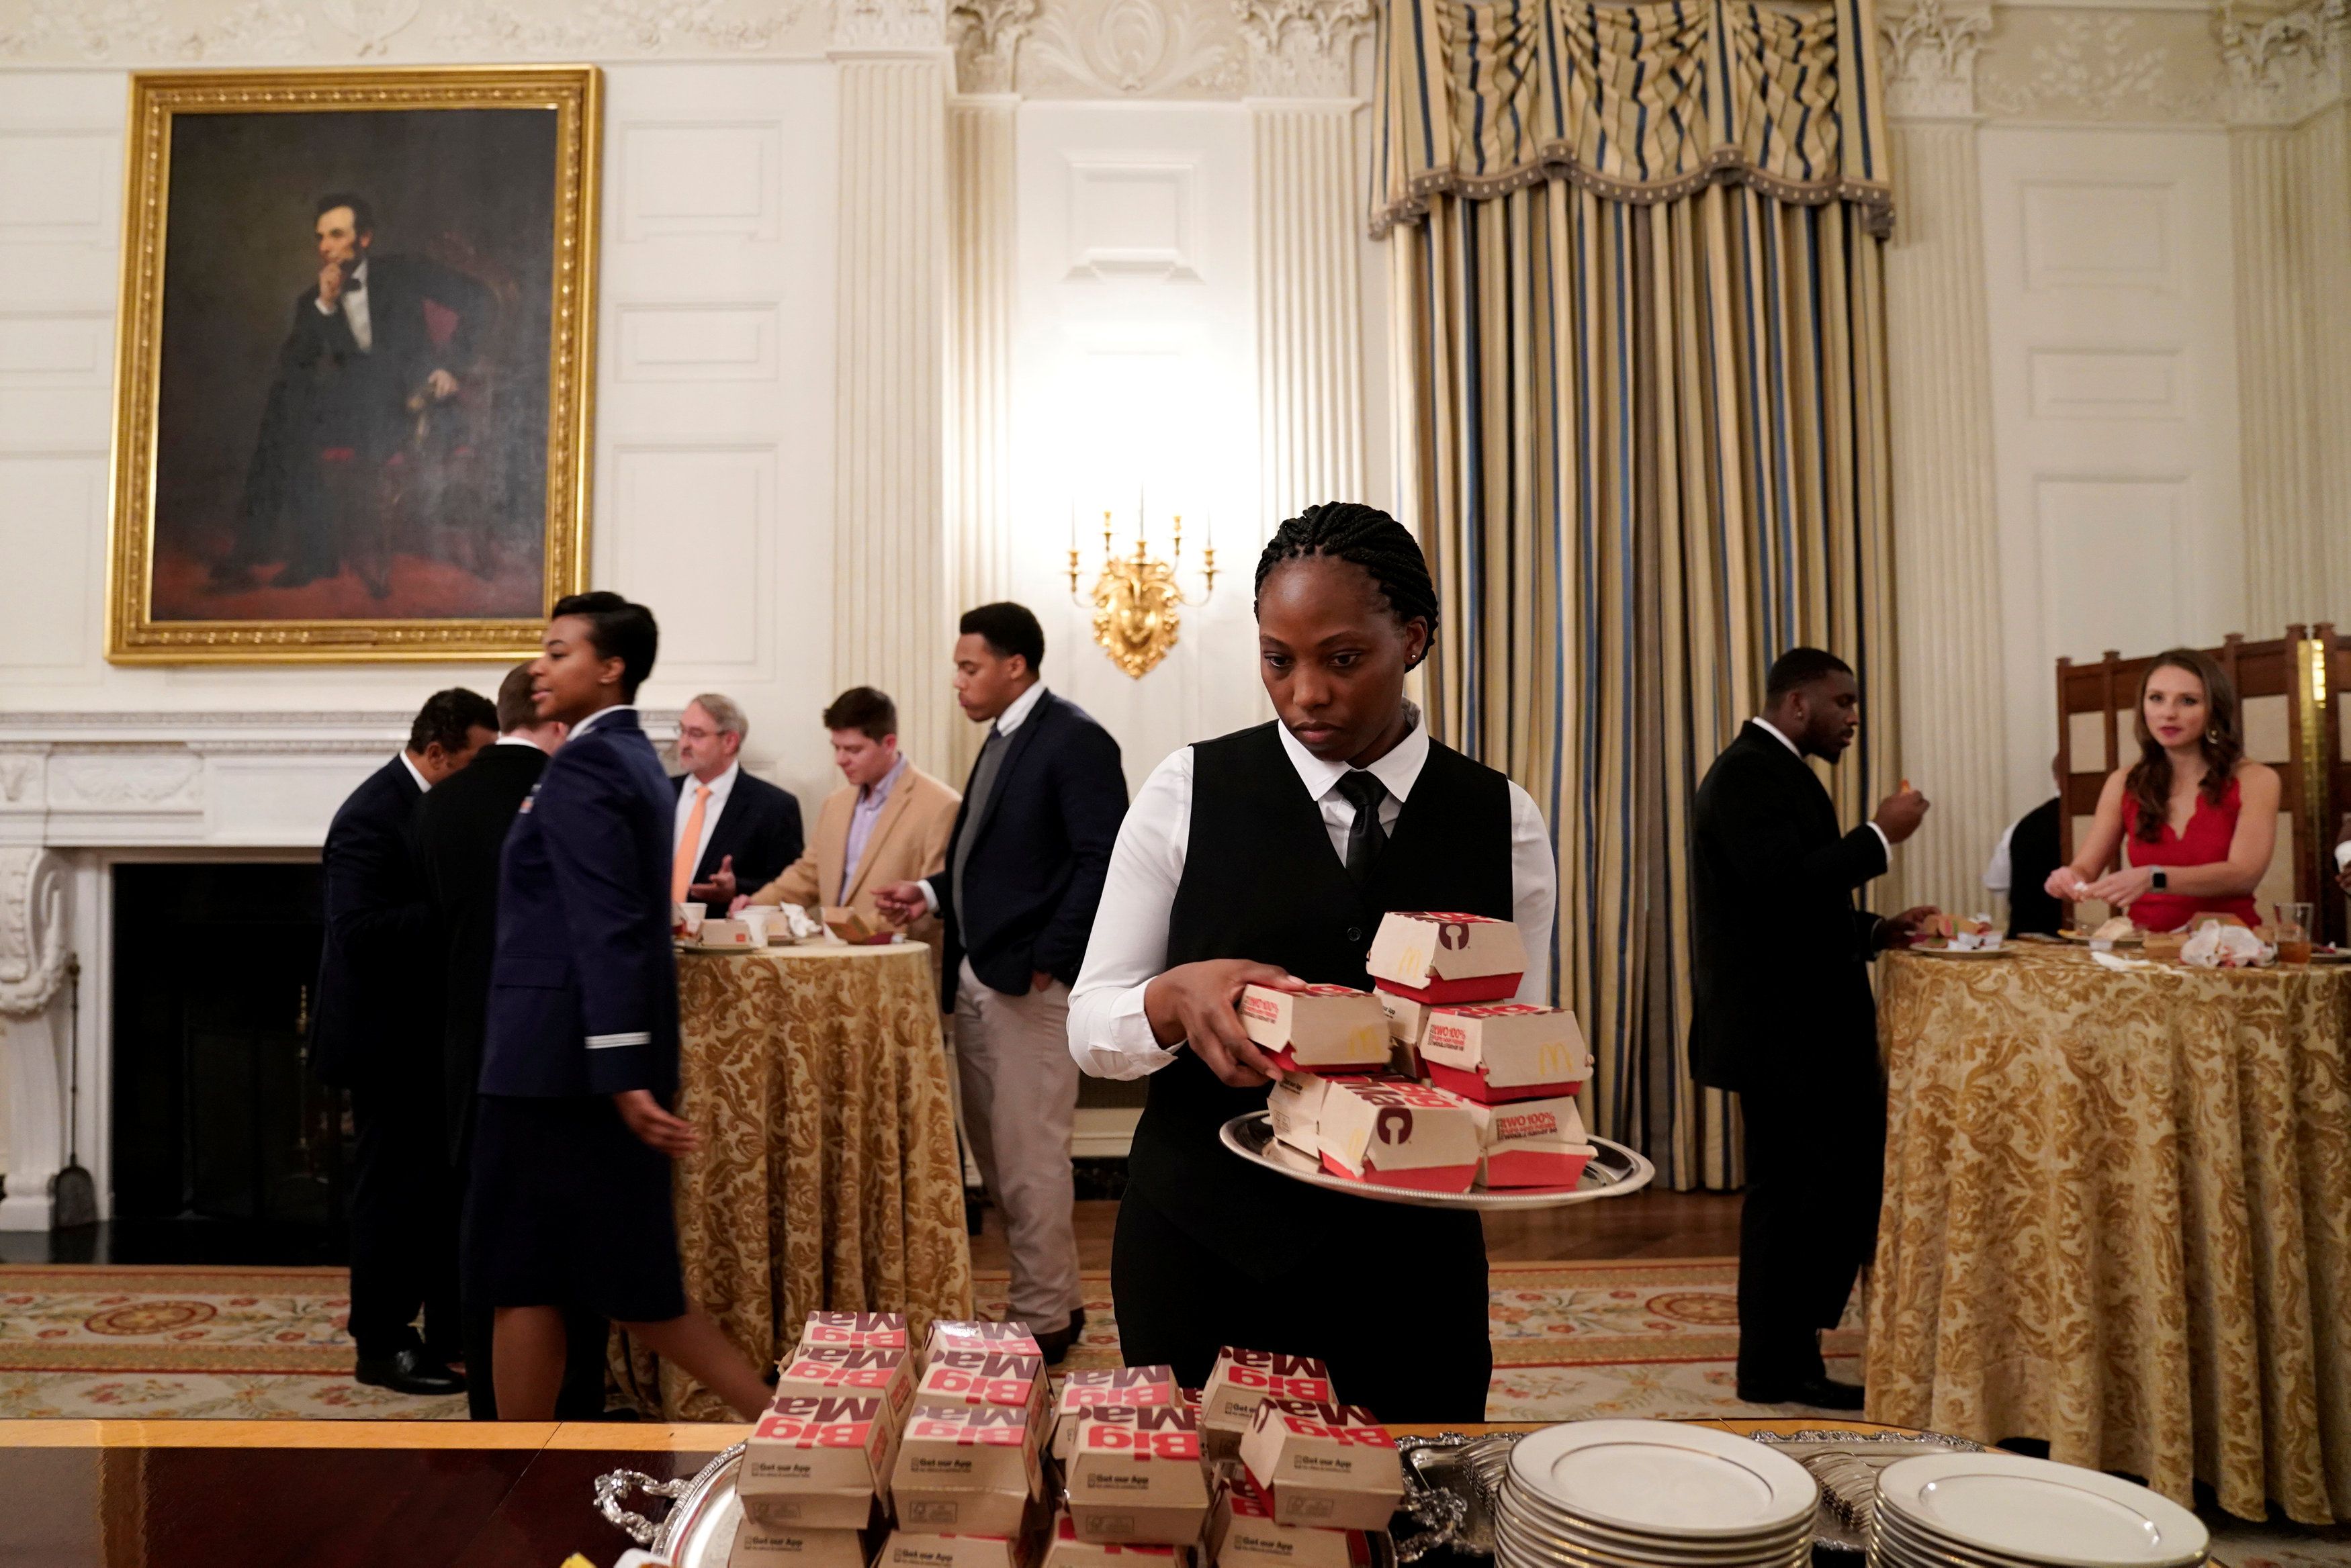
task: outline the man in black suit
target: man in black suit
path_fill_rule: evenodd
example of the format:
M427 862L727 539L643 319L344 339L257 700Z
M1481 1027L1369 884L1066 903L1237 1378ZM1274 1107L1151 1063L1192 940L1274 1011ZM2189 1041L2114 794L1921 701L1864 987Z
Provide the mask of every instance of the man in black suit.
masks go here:
M462 771L496 734L495 708L475 691L453 688L433 695L415 717L405 750L363 781L336 813L322 848L327 929L311 1023L311 1054L323 1082L349 1089L357 1139L350 1215L350 1334L357 1346L356 1380L412 1394L446 1394L465 1386L444 1363L461 1344L455 1298L457 1208L446 1155L441 1054L443 961L432 940L432 914L414 833L417 803L427 792ZM413 1325L422 1310L430 1346Z
M2052 775L2060 792L2011 825L1997 845L1981 879L1986 889L2005 895L2011 907L2006 936L2013 938L2028 934L2055 935L2064 923L2061 903L2045 889L2048 877L2064 862L2060 850L2060 812L2064 781L2053 758Z
M462 1193L470 1151L496 936L496 898L501 852L511 826L569 729L560 720L541 720L533 702L531 665L511 669L500 686L496 707L499 735L496 744L482 749L465 771L426 794L418 805L416 829L445 978L443 1044L444 1125L454 1178ZM558 1410L559 1419L598 1419L602 1414L604 1321L583 1308L566 1314L572 1348ZM491 1364L493 1314L461 1277L460 1292L470 1411L475 1420L497 1417Z
M1931 906L1885 919L1855 906L1854 890L1886 871L1891 847L1916 832L1928 802L1907 785L1880 805L1871 823L1841 834L1832 799L1804 757L1837 761L1859 726L1859 687L1848 664L1817 649L1787 651L1769 670L1766 706L1712 764L1696 795L1692 867L1694 1011L1688 1048L1698 1081L1741 1095L1746 1171L1739 1282L1738 1395L1745 1402L1861 1409L1862 1388L1827 1377L1818 1333L1835 1325L1873 1243L1881 1189L1886 1110L1867 961L1881 948L1907 942Z
M686 770L673 782L677 799L674 823L673 901L702 901L712 919L726 916L736 896L762 888L801 856L805 841L799 802L790 793L747 773L737 760L748 726L738 705L722 694L705 693L694 698L680 715L676 755Z
M946 872L877 890L876 905L901 925L935 911L944 922L943 1008L953 1012L966 1129L990 1196L1004 1218L1011 1256L1010 1318L1027 1323L1051 1362L1060 1362L1084 1325L1074 1240L1070 1147L1079 1075L1067 1044L1067 1012L1127 799L1118 745L1088 714L1040 684L1043 631L1027 607L1007 602L981 607L962 617L954 685L967 717L992 726L957 812Z
M258 564L286 560L270 587L298 587L357 566L374 597L388 595L392 489L427 483L423 470L444 461L462 437L444 413L472 376L487 327L491 296L479 282L423 257L372 254L374 219L369 202L355 192L335 192L319 199L314 232L320 269L317 282L296 300L247 477L244 512L231 555L214 567L214 581L225 587L250 586Z

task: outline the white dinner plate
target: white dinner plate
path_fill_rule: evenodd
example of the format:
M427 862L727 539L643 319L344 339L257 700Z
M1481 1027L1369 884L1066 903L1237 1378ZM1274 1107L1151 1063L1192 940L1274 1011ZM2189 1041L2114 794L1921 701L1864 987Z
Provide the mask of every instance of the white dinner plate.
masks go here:
M2007 956L2011 950L2005 944L2000 948L1959 950L1923 944L1915 944L1903 950L1942 959L1965 960L1988 960Z
M1522 1438L1510 1454L1510 1474L1514 1486L1575 1516L1614 1528L1696 1543L1712 1540L1768 1538L1815 1515L1819 1487L1803 1466L1761 1444L1708 1428L1643 1420L1586 1420L1545 1428Z
M1220 1129L1220 1141L1235 1155L1290 1179L1352 1196L1409 1206L1476 1210L1541 1210L1624 1195L1647 1186L1655 1176L1655 1166L1638 1152L1607 1138L1588 1137L1597 1152L1588 1162L1576 1187L1494 1190L1475 1188L1464 1193L1435 1192L1389 1186L1332 1175L1312 1158L1274 1138L1268 1111L1259 1110L1231 1118Z
M1982 1552L2069 1568L2144 1568L2198 1563L2210 1548L2209 1531L2192 1513L2144 1487L2091 1469L2013 1455L1986 1452L1923 1457L1891 1465L1880 1476L1878 1506L1902 1514L1933 1535Z

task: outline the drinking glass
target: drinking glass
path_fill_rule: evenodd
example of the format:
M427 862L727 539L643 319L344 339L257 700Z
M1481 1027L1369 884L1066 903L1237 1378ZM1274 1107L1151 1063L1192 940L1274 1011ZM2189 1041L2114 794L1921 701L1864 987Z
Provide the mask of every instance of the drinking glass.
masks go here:
M2275 922L2273 937L2277 946L2278 961L2284 963L2306 964L2311 961L2313 947L2311 933L2314 908L2310 902L2289 902L2273 905Z

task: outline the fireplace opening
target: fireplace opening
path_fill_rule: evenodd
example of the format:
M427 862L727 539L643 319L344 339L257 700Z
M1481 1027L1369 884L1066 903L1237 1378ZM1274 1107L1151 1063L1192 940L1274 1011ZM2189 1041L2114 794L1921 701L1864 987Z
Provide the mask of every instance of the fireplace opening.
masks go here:
M145 1238L136 1251L159 1262L174 1254L226 1261L222 1243L246 1262L340 1260L350 1160L340 1096L319 1085L309 1070L306 1033L323 938L320 867L297 863L120 864L114 867L112 1121L113 1255L121 1260L132 1237Z

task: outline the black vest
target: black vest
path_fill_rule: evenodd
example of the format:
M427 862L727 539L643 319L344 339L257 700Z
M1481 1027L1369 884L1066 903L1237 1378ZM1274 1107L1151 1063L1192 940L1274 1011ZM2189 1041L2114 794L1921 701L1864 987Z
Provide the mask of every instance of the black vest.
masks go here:
M2059 851L2060 802L2054 797L2017 821L2010 839L2011 873L2009 937L2032 933L2055 935L2063 923L2060 902L2045 891L2045 881L2061 863Z
M1359 888L1349 876L1272 723L1195 745L1189 846L1169 921L1167 966L1231 957L1274 964L1308 981L1368 987L1365 960L1381 916L1388 910L1453 909L1508 919L1513 916L1510 794L1504 776L1435 742L1368 882ZM1253 1167L1220 1146L1217 1130L1228 1118L1265 1106L1268 1090L1227 1087L1188 1050L1148 1079L1148 1099L1131 1148L1129 1198L1143 1197L1208 1248L1265 1278L1307 1261L1310 1244L1354 1245L1375 1233L1387 1252L1409 1231L1418 1245L1483 1246L1475 1214L1399 1207L1321 1191Z

